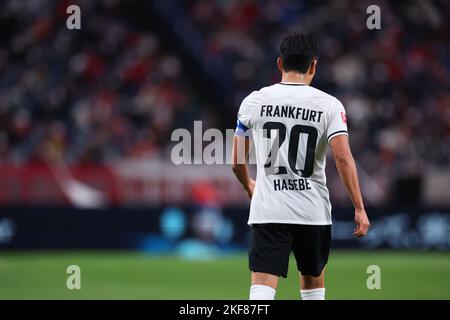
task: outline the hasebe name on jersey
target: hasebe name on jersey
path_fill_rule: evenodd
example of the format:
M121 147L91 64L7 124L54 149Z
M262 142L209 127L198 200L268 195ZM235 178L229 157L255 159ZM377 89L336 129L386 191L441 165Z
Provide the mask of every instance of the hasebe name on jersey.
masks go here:
M292 190L299 191L310 190L311 186L308 179L302 178L298 178L300 179L276 179L273 181L274 191L283 191Z

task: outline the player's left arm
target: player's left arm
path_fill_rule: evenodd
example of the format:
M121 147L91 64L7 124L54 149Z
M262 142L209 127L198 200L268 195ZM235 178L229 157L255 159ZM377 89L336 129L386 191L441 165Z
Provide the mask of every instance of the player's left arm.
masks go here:
M232 155L232 160L231 158L232 165L232 169L235 175L242 185L248 194L251 200L255 186L255 181L250 176L248 166L248 156L251 144L251 140L247 137L243 136L235 135L233 140Z
M248 165L248 157L251 145L252 129L252 122L254 110L260 103L260 93L254 91L243 100L240 106L237 116L237 126L233 140L232 155L231 157L232 169L235 175L247 192L250 199L252 198L256 182L250 177Z

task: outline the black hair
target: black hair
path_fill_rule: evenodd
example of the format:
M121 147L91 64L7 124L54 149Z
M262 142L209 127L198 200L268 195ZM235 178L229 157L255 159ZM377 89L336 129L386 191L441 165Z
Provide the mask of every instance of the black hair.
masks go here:
M318 58L318 51L317 44L315 40L311 34L296 33L292 33L285 36L282 41L280 47L280 56L283 63L283 70L287 72L292 71L302 73L306 73L310 66L313 59Z

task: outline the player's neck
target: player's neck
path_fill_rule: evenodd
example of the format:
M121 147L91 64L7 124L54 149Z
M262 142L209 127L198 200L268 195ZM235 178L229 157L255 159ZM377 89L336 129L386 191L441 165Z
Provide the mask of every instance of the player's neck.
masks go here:
M312 78L311 76L295 72L283 72L281 82L292 83L305 84L309 85L311 82Z

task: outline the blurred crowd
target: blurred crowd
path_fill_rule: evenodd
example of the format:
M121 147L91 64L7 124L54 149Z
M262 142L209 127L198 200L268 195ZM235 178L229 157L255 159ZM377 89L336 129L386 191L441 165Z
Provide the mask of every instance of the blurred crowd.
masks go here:
M171 130L180 127L192 127L193 119L210 119L218 116L217 108L228 108L229 118L221 119L223 127L232 127L234 116L242 98L253 90L280 81L275 62L281 37L291 30L311 32L317 37L320 49L319 68L313 85L338 97L347 109L353 152L363 171L368 173L367 187L375 193L391 183L394 177L414 177L434 168L448 168L450 163L450 26L447 18L450 13L450 1L377 2L381 10L381 30L368 30L366 26L366 9L371 3L364 1L260 0L224 1L220 0L154 1L145 8L153 10L173 28L170 32L177 43L193 54L188 56L200 63L199 73L211 76L212 86L220 88L223 102L211 106L197 93L208 88L197 88L190 74L185 71L180 52L168 48L156 25L146 30L137 27L120 12L125 2L117 0L91 1L75 1L82 9L82 31L71 31L66 28L66 8L71 1L29 1L5 0L0 5L0 161L20 163L38 160L63 160L68 163L87 162L107 162L137 157L166 159Z
M67 1L18 1L11 0L2 2L0 12L1 29L0 64L0 161L19 163L34 161L63 161L67 163L88 162L110 162L131 157L160 157L174 127L188 126L193 120L207 115L198 113L202 105L193 93L188 77L183 74L182 65L178 56L162 47L160 40L154 32L137 28L121 14L117 1L77 1L81 8L81 30L68 30L66 26L66 8L73 2Z

